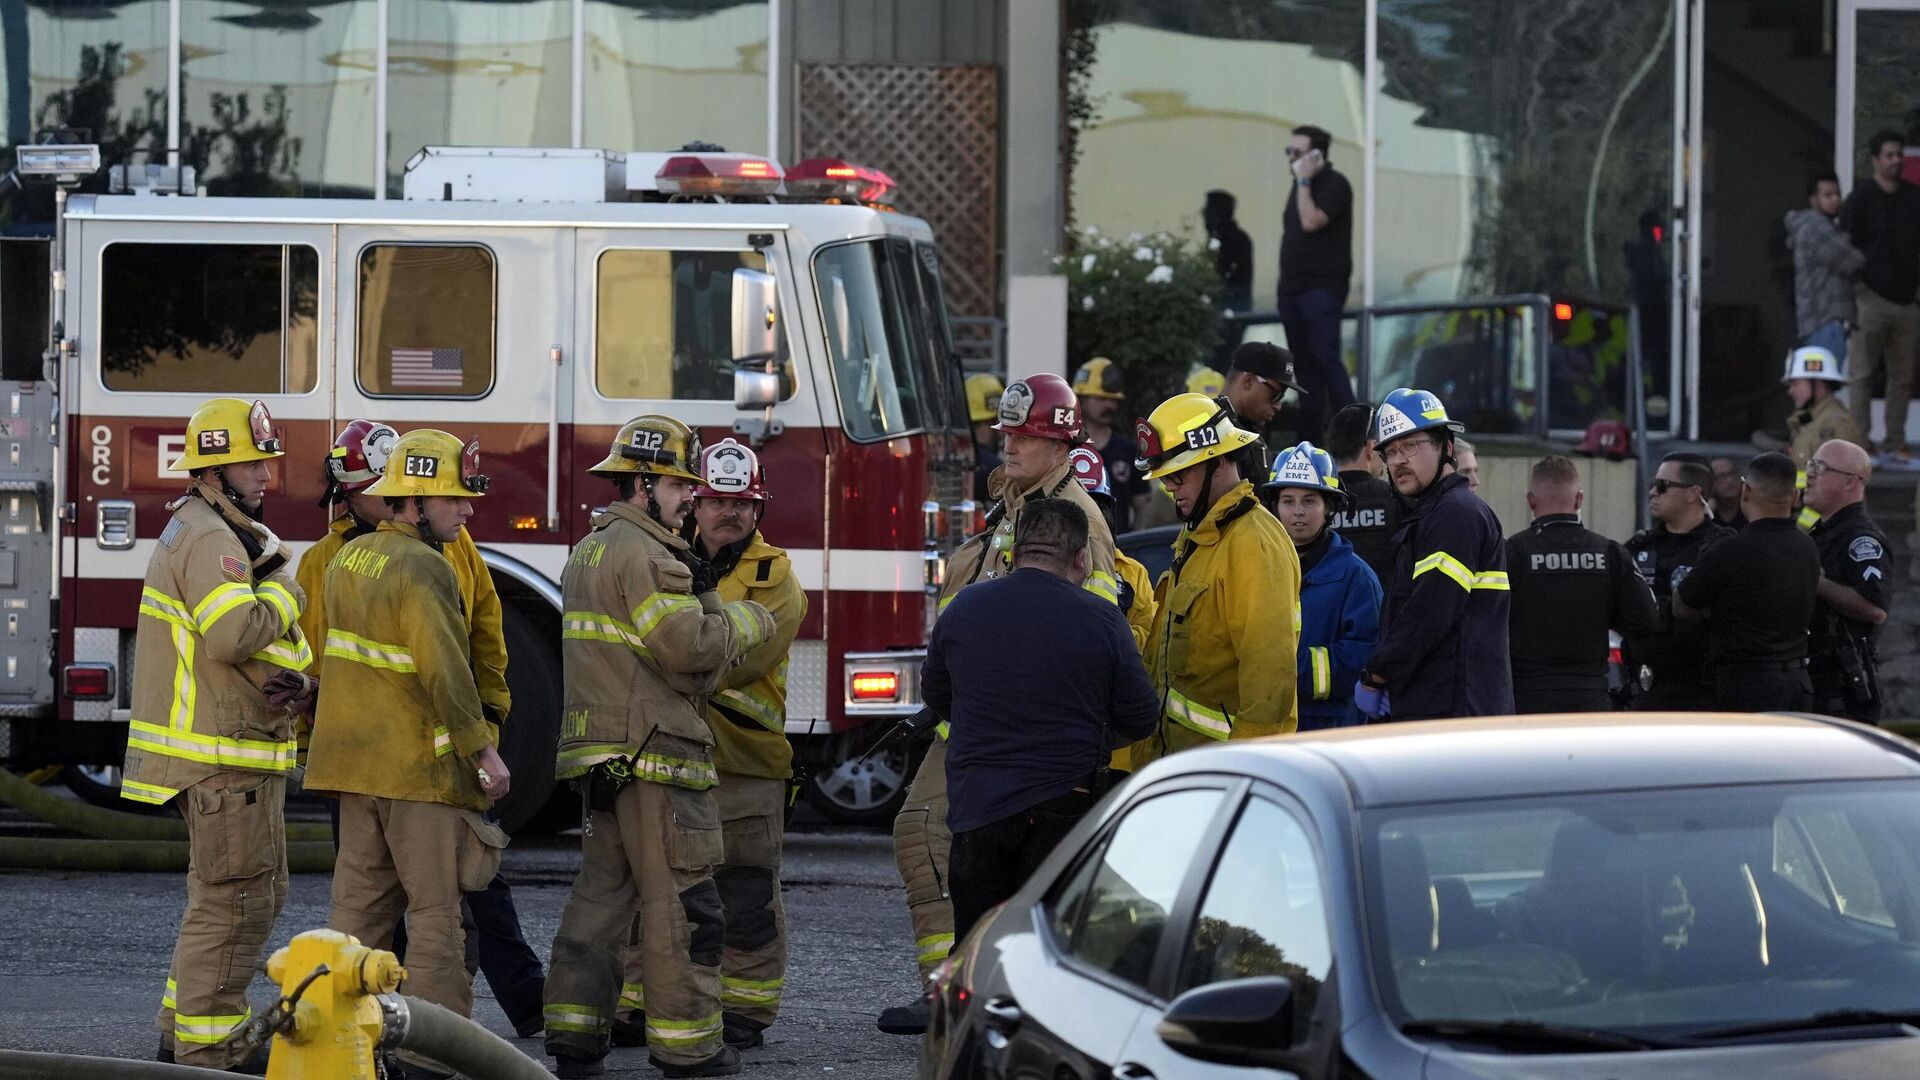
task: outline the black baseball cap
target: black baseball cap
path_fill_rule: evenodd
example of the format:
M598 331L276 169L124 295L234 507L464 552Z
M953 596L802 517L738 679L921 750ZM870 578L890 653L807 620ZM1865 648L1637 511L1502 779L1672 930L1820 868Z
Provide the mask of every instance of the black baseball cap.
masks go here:
M1296 378L1294 358L1290 350L1265 342L1254 341L1242 343L1232 353L1229 371L1244 371L1262 379L1284 385L1303 395L1308 393Z

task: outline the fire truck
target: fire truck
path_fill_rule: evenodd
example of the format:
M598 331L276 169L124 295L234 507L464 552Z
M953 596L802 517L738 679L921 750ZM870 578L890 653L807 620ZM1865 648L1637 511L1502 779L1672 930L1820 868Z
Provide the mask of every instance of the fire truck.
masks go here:
M325 531L323 459L337 430L356 417L477 437L492 484L470 527L502 597L513 707L501 747L516 780L500 815L511 828L540 820L554 791L552 751L562 702L559 577L568 551L612 489L585 474L623 422L646 412L676 415L711 441L729 436L757 446L770 481L762 532L790 553L810 606L790 659L788 730L807 770L806 799L841 821L889 817L911 774L907 749L879 736L917 706L917 674L945 552L978 518L969 494L973 451L935 240L927 223L887 208L892 180L872 168L822 158L784 168L767 158L721 153L426 147L410 161L399 201L195 196L189 168L115 167L109 194L62 196L57 240L0 246L0 607L0 755L19 768L58 765L83 796L111 799L124 746L140 581L186 476L169 471L190 413L204 398L223 394L266 402L285 448L266 507L268 525L296 550Z

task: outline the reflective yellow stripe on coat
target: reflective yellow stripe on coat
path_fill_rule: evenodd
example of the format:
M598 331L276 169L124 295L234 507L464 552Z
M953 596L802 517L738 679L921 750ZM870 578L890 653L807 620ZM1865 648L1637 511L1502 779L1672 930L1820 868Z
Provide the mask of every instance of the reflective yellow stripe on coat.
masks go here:
M1205 706L1188 698L1176 690L1169 689L1164 717L1208 738L1223 741L1230 738L1232 733L1231 719L1225 712Z

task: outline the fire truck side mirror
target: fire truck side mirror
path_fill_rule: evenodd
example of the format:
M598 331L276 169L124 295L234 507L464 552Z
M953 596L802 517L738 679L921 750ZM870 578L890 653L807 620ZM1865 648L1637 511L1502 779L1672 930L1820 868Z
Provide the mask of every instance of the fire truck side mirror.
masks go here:
M736 408L745 411L763 410L774 406L780 398L780 379L778 375L748 368L737 368L734 373L734 401Z
M777 295L776 280L772 275L745 267L734 269L732 279L732 359L738 364L767 364L776 358L778 337ZM740 407L759 407L777 400L777 385L773 397L764 402Z

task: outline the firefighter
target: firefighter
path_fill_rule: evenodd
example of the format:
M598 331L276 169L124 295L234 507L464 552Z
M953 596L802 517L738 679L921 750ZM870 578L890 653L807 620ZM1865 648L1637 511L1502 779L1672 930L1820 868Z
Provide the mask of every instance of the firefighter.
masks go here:
M1650 586L1658 608L1657 629L1645 635L1628 635L1626 644L1634 710L1704 711L1712 707L1712 685L1705 666L1709 640L1705 626L1681 624L1672 617L1672 595L1698 560L1714 544L1734 535L1736 530L1715 521L1709 510L1715 479L1709 460L1695 453L1677 452L1665 455L1650 485L1646 500L1653 525L1630 538L1625 545L1642 580Z
M1116 536L1130 530L1137 496L1146 487L1133 472L1133 464L1139 450L1131 437L1131 426L1122 429L1121 413L1125 403L1124 373L1107 357L1095 357L1075 370L1072 386L1082 410L1085 440L1102 460L1106 483L1113 494L1111 508L1107 513L1107 524L1111 533Z
M1515 708L1518 713L1604 712L1614 708L1606 680L1611 630L1631 639L1657 632L1660 618L1653 596L1623 545L1581 526L1579 512L1585 502L1577 466L1567 457L1548 455L1533 465L1526 500L1535 517L1528 529L1507 539L1510 592L1510 650Z
M1044 372L1009 384L1001 400L995 430L1006 437L1004 465L991 477L990 490L999 501L987 515L988 529L959 546L949 559L937 607L942 611L958 591L975 581L995 579L1011 572L1012 542L1023 505L1043 497L1062 497L1079 504L1090 520L1086 589L1114 602L1118 600L1114 541L1096 504L1075 478L1069 452L1082 436L1077 399L1065 378ZM905 886L915 937L917 965L924 982L944 960L953 944L953 916L946 880L951 838L946 826L947 801L943 731L925 754L893 825L896 862ZM922 1034L928 1021L928 1004L922 995L909 1004L883 1009L877 1027L888 1034Z
M1848 382L1841 364L1827 348L1820 346L1801 346L1789 355L1782 381L1796 410L1788 418L1788 454L1795 461L1799 486L1804 490L1807 482L1807 467L1817 449L1829 440L1840 439L1865 447L1866 441L1844 403L1836 395Z
M615 483L619 497L593 519L592 531L575 546L563 574L565 699L555 777L577 780L585 802L581 865L554 941L546 997L546 1047L563 1078L600 1073L622 987L622 948L636 910L643 928L644 1031L652 1063L670 1077L729 1075L740 1070L739 1053L723 1041L721 966L728 929L713 869L724 857L720 810L711 791L718 780L704 702L734 665L775 635L775 618L753 600L723 601L718 590L723 574L679 535L701 481L699 436L673 417L645 414L620 428L606 457L587 471Z
M1813 711L1875 724L1880 721L1882 698L1878 682L1876 638L1889 613L1888 577L1893 568L1887 538L1867 512L1864 498L1872 467L1868 453L1848 440L1833 440L1818 446L1807 466L1806 506L1823 516L1810 533L1819 551L1822 570L1808 644L1809 676L1814 696Z
M469 628L457 574L444 553L489 487L479 468L479 446L444 431L420 428L396 439L381 475L364 493L385 500L393 516L343 547L326 568L326 693L318 699L306 787L336 794L340 802L340 844L333 881L330 926L376 948L387 949L403 913L409 928L407 993L468 1016L472 1008L471 976L466 967L461 894L485 887L497 872L505 835L482 814L509 791L511 777L496 748L498 733L486 718L470 659Z
M1275 517L1261 509L1250 480L1240 477L1235 461L1240 451L1258 442L1253 434L1233 425L1226 407L1201 395L1181 394L1162 403L1137 429L1142 455L1137 464L1149 479L1161 481L1186 525L1175 541L1172 567L1156 584L1156 609L1148 649L1149 668L1165 704L1159 733L1134 748L1134 764L1208 742L1292 732L1298 724L1294 665L1299 629L1300 560Z
M721 822L724 857L713 873L724 911L726 946L722 956L720 986L724 1042L738 1050L759 1046L778 1013L787 953L787 924L780 896L779 872L793 751L785 733L788 653L807 610L806 597L785 551L768 543L758 530L768 495L764 472L754 451L730 438L705 449L693 511L698 549L718 576L721 601L752 600L773 613L775 632L726 671L705 710L719 782L713 791ZM612 1037L614 1045L645 1044L644 948L628 947L625 982Z
M1382 592L1377 576L1333 523L1351 503L1330 453L1304 441L1281 456L1260 493L1295 547L1303 572L1300 596L1301 623L1296 662L1296 678L1299 689L1299 730L1307 730L1354 725L1363 722L1352 701L1352 684L1365 668L1377 640Z
M999 454L999 435L994 426L1005 387L999 378L991 374L977 373L965 379L965 393L973 437L976 464L972 497L983 504L988 500L987 485L989 476L1002 463Z
M1415 719L1509 714L1514 710L1508 644L1509 599L1505 547L1498 518L1487 504L1472 494L1466 478L1453 471L1454 435L1465 427L1449 418L1439 398L1424 390L1398 388L1387 395L1375 413L1375 442L1404 507L1394 539L1394 571L1386 582L1381 639L1355 690L1355 703L1368 719Z
M251 1016L246 991L286 896L288 884L283 808L287 778L296 765L295 713L270 702L263 688L286 673L304 673L312 654L296 622L306 598L290 572L280 542L261 520L272 460L284 456L263 403L220 397L201 406L188 422L183 453L169 467L192 475L186 494L168 505L173 515L161 533L144 581L136 636L132 712L124 763L123 798L149 804L176 803L188 826L190 855L185 906L157 1021L161 1036L158 1060L263 1075L265 1059L242 1060L225 1044L229 1032Z
M1215 396L1217 403L1227 411L1228 420L1238 428L1255 435L1255 441L1237 455L1236 462L1241 478L1251 484L1263 482L1269 471L1267 455L1262 436L1289 388L1302 396L1306 392L1296 378L1294 358L1290 351L1267 342L1254 341L1241 344L1233 352L1223 392Z
M1115 549L1116 574L1120 581L1118 601L1126 618L1137 649L1145 657L1155 609L1152 580L1146 567L1122 551ZM1115 503L1101 455L1088 446L1078 446L1071 451L1070 460L1076 478L1098 506L1105 517L1109 528L1113 527ZM1111 772L1123 775L1131 770L1131 749L1132 743L1114 748L1109 765Z
M392 515L384 499L367 491L380 477L400 433L386 423L355 419L342 430L325 460L326 494L321 503L337 513L326 534L303 553L296 576L310 599L299 621L308 640L325 643L327 627L324 597L325 569L348 542L371 533ZM518 1037L538 1035L542 1024L543 969L539 958L526 943L509 884L497 873L485 889L467 894L465 902L475 935L478 964ZM511 701L505 675L507 659L500 602L493 580L470 533L464 527L442 549L457 579L476 684L486 719L497 728L505 724ZM337 848L339 831L339 803L328 801ZM404 957L404 924L395 933L395 951ZM316 676L325 665L324 655L315 663Z

